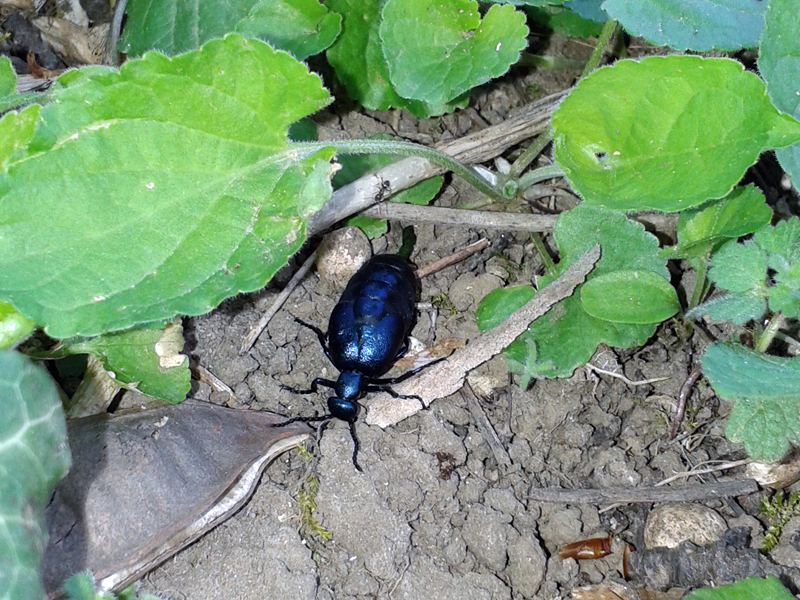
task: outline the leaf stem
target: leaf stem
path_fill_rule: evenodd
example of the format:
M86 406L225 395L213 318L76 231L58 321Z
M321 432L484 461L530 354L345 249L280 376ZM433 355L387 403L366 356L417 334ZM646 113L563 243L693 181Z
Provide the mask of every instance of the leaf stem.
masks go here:
M519 180L519 189L524 190L535 184L545 180L564 176L564 173L560 166L553 164L535 169L522 176Z
M353 139L349 140L331 140L319 142L305 142L301 145L313 150L315 150L333 146L338 154L382 154L406 156L417 156L428 160L453 172L478 190L496 201L504 202L508 200L499 189L492 185L471 168L463 165L450 156L438 150L422 145L409 142L393 140Z
M530 144L510 167L509 178L516 178L520 176L531 163L543 150L552 139L552 130L549 126L546 131L539 136Z
M778 331L785 321L784 315L779 311L773 314L763 332L759 337L755 346L755 350L760 353L765 353L769 346L775 337Z
M707 279L707 272L708 268L705 260L702 260L699 268L697 271L695 283L690 300L688 309L691 309L697 306L701 301L705 290Z
M593 51L581 74L580 79L584 78L597 68L602 58L603 53L611 38L615 33L617 26L617 21L609 18L604 25L598 38L597 42Z

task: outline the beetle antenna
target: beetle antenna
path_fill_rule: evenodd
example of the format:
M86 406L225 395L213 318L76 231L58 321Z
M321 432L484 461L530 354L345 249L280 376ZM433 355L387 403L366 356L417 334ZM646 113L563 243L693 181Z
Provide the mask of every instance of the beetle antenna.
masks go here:
M355 420L349 421L350 430L354 445L354 449L352 459L353 463L355 467L359 472L363 472L357 461L357 456L359 448L359 441L356 434L355 424Z

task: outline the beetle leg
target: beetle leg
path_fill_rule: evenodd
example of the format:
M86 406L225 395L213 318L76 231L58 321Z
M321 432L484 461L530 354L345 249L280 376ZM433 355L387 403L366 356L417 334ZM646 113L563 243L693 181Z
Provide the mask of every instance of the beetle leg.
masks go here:
M368 386L363 390L366 392L386 392L394 398L397 399L413 399L419 401L422 409L426 409L427 407L421 397L414 395L403 395L399 394L386 384L382 385L372 385ZM380 383L380 379L376 382Z
M311 330L317 335L319 342L323 349L327 357L333 362L327 343L327 333L322 332L322 330L315 326L295 317L295 321L301 325Z
M349 426L352 439L353 439L354 447L352 458L353 463L355 467L359 472L364 472L360 466L357 461L357 456L360 444L358 438L356 434L355 424L355 420L349 421Z
M292 393L301 395L306 394L317 393L318 389L318 385L322 385L331 388L335 388L335 382L327 379L321 378L315 378L311 383L310 389L306 390L298 390L294 388L281 384L279 387L283 390L288 391Z
M330 413L325 415L312 417L297 417L289 419L283 422L269 425L271 427L283 427L296 422L311 422L327 420L335 418Z

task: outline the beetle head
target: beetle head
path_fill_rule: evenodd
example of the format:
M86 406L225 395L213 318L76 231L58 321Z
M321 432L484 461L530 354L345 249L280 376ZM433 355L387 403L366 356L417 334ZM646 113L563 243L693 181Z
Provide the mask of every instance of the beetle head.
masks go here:
M328 407L331 415L338 419L352 423L358 418L359 406L357 402L335 397L328 398Z

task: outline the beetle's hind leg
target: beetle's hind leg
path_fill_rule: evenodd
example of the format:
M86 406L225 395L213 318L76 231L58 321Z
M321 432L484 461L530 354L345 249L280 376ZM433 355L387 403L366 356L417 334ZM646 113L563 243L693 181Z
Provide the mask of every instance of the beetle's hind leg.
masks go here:
M354 444L354 448L352 457L352 461L355 468L360 472L364 472L360 466L357 461L357 457L360 445L356 432L355 425L356 421L355 420L349 421L349 426L352 439Z
M295 321L301 325L311 330L317 335L319 342L322 347L324 352L331 362L333 362L331 356L330 351L327 344L327 334L317 327L309 323L308 323L297 317L295 317Z
M422 409L426 409L427 407L422 398L416 395L402 395L393 390L388 384L382 384L378 385L370 385L365 388L365 392L385 392L396 399L413 399L419 401Z
M322 378L316 378L311 383L311 387L306 390L299 390L282 384L279 386L282 390L290 392L295 394L302 395L306 394L317 393L319 384L330 388L335 388L335 382Z

